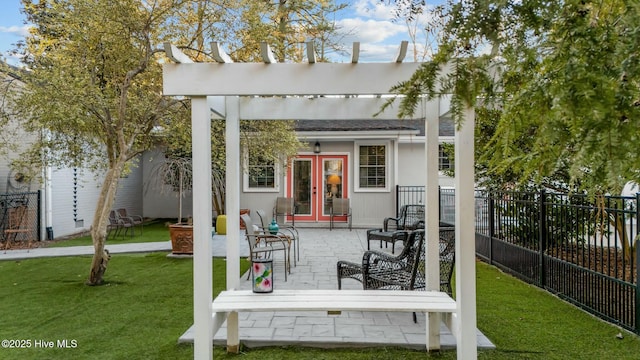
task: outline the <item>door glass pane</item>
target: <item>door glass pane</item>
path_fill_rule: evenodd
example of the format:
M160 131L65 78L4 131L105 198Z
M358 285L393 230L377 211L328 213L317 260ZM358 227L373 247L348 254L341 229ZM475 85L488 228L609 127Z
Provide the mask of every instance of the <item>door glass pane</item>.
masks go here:
M332 204L332 199L337 198L343 198L343 159L325 159L323 165L323 174L322 176L323 180L324 198L323 215L329 215Z
M311 215L311 190L312 186L311 181L311 161L306 159L301 159L299 160L294 160L293 169L293 177L294 181L293 186L294 202L297 206L296 210L296 214L301 215Z

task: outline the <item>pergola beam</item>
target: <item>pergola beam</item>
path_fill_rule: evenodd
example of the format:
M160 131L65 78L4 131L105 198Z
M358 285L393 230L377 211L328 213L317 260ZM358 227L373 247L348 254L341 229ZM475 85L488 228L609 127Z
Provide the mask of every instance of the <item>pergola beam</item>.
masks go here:
M211 45L212 52L212 56L216 62L221 63L233 63L233 61L229 55L223 50L218 42L212 42Z
M406 56L407 51L408 47L408 41L402 41L397 54L395 60L396 63L400 63L403 62L403 61Z
M193 63L193 60L190 58L174 45L170 44L169 42L165 42L163 45L165 52L166 55L173 61L177 63L185 64L186 63Z
M267 64L274 64L278 62L273 53L270 46L265 42L261 42L260 45L261 51L261 55L264 63Z
M308 95L368 95L389 94L392 87L397 85L399 81L408 80L415 71L420 67L420 63L364 63L358 64L346 63L316 63L312 67L307 64L273 63L269 64L251 63L220 64L214 63L194 63L192 64L164 64L164 83L165 95L175 95L188 96L200 94L206 94L210 96L253 96Z
M400 98L396 98L387 109L374 117L384 103L392 98L359 98L355 97L343 98L329 98L325 97L311 98L289 97L285 98L273 97L240 97L240 117L245 120L280 120L285 119L308 120L360 120L365 119L388 120L396 120L400 104ZM413 119L421 119L425 116L421 106L414 114Z
M308 63L311 64L316 63L316 59L315 48L314 44L312 41L308 41L307 43L306 41L306 50Z
M360 42L353 42L352 49L352 53L351 62L354 63L358 63L359 59L360 47Z

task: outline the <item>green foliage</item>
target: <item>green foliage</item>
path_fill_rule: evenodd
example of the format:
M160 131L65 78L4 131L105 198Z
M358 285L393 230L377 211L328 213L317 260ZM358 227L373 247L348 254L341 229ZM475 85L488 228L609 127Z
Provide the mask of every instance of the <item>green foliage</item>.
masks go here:
M640 62L636 51L640 43L640 6L637 2L620 0L605 1L585 0L553 1L549 0L505 1L482 0L450 1L432 9L436 24L444 23L439 30L444 34L432 61L424 65L410 80L398 85L394 90L407 96L399 113L403 116L411 113L422 96L431 98L443 93L453 93L452 112L459 122L463 106L477 107L477 121L484 133L476 144L480 180L490 180L489 185L538 184L554 188L561 187L573 190L587 190L593 193L618 193L628 180L640 181L637 128L640 117ZM439 73L440 68L448 70L445 75Z

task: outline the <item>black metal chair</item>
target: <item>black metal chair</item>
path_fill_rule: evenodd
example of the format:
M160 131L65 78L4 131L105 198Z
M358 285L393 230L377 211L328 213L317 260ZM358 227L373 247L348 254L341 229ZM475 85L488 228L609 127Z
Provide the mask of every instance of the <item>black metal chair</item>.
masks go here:
M360 281L365 289L418 290L425 290L426 286L424 238L424 228L409 233L402 252L397 257L384 252L376 251L366 251L363 256L361 264L347 261L337 261L338 289L342 288L342 279L349 278ZM450 295L452 292L451 283L455 262L455 227L441 227L439 233L439 248L440 290ZM417 321L415 313L413 321Z
M299 247L298 243L300 238L298 230L294 226L287 224L278 224L279 228L279 235L283 235L290 239L293 245L294 257L294 266L297 266L297 261L299 261ZM259 226L260 230L264 232L268 232L269 230L265 212L261 209L258 209L256 212L260 220L261 226Z
M142 235L143 229L143 217L139 215L133 215L129 214L126 208L121 208L117 209L117 214L119 218L128 223L132 224L132 233L134 230L135 226L140 226L140 232Z
M425 218L425 209L424 205L403 205L400 210L398 217L389 217L384 219L383 226L384 231L397 230L412 230L416 229L415 225L420 223L420 221L424 222Z
M273 235L268 232L264 232L255 228L251 217L247 214L242 214L241 218L245 225L246 238L249 244L250 258L252 261L263 255L267 257L271 257L272 253L276 251L283 251L285 274L285 281L287 281L287 275L290 271L290 249L288 241L285 236L277 235Z

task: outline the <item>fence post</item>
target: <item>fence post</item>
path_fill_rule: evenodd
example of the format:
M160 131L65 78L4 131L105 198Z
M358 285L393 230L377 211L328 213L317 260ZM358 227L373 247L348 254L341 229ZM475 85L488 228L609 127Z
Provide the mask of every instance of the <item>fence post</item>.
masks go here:
M438 196L439 214L439 221L443 220L442 219L442 207L443 209L442 202L442 198L441 187L439 184L438 189ZM426 190L424 191L426 192ZM426 197L426 193L425 194Z
M636 240L634 245L635 253L634 265L636 270L635 293L635 313L634 330L636 334L640 334L640 288L639 284L640 278L640 270L638 266L638 259L640 259L640 240L637 240ZM640 193L636 193L636 202L635 206L636 212L636 234L638 234L640 234L640 229L637 227L640 223ZM636 235L635 237L636 239L639 237Z
M544 287L546 280L545 272L544 254L546 250L547 242L547 235L546 212L546 193L544 189L542 189L539 194L539 258L539 277L540 287Z
M395 209L396 207L395 216L397 217L399 212L400 194L400 185L396 185L396 194Z
M640 270L638 267L638 260L640 257L640 248L639 246L640 240L636 240L634 245L635 249L635 262L636 270L635 293L635 313L634 330L636 334L640 334L640 290L639 288Z
M488 202L488 206L489 236L489 252L488 256L489 260L489 264L493 264L493 247L495 232L495 213L494 215L495 207L494 200L493 191L487 191Z

